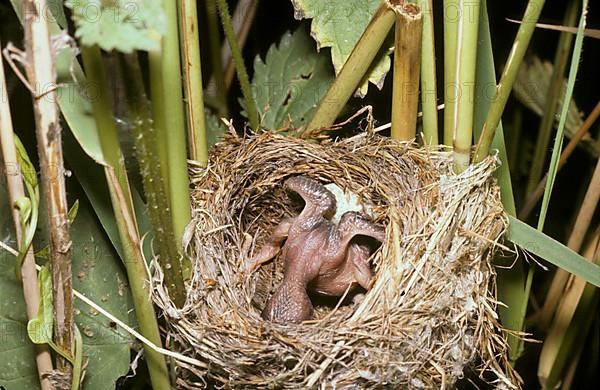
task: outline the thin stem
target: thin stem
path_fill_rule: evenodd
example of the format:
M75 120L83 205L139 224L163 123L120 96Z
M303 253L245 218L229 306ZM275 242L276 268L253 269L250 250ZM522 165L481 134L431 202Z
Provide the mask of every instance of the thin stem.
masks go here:
M237 41L242 51L244 47L258 7L258 0L240 0L237 4L233 14L234 28L236 35ZM225 69L225 82L227 90L229 90L232 83L235 70L235 67L231 57L231 51L229 45L223 45L221 52L223 64L226 64Z
M582 10L579 22L578 31L573 50L566 89L561 110L560 119L557 130L548 171L548 179L546 184L537 225L537 230L542 231L544 226L548 207L558 167L559 160L562 149L563 137L571 99L573 94L578 69L581 56L583 40L583 31L586 24L587 8L588 0L583 0Z
M499 123L503 112L516 78L535 28L535 24L538 20L542 10L545 0L529 0L524 16L523 22L519 27L517 34L492 101L492 105L484 123L482 131L474 153L474 162L481 162L489 153L490 146Z
M42 189L50 236L50 258L52 275L54 306L54 334L56 344L63 350L73 353L74 349L72 273L71 268L71 242L69 232L68 211L64 175L64 168L59 110L56 104L58 100L55 89L51 89L41 98L32 90L38 150L41 172ZM47 19L39 16L46 12L48 5L46 0L27 0L25 16L25 45L28 65L27 69L28 83L33 86L41 86L56 85L56 73L50 43L49 27ZM72 367L66 359L59 357L57 361L57 367L66 377L68 383L72 378Z
M526 194L530 194L540 180L546 161L548 147L557 111L559 107L559 101L563 91L563 81L565 69L570 56L573 39L573 34L565 32L561 32L553 64L554 64L548 90L546 93L547 98L543 112L544 113L539 127L535 151L532 164L530 170ZM564 18L563 25L568 26L576 25L580 0L571 0L568 6Z
M160 336L153 305L148 298L150 293L146 279L146 270L140 244L141 240L137 225L127 174L124 168L124 161L119 144L117 132L112 115L112 103L106 81L106 77L99 48L95 46L91 47L81 46L81 52L88 82L92 83L99 89L98 98L91 101L100 139L100 143L106 164L105 171L124 256L124 262L133 298L136 316L140 326L141 333L157 345L161 344ZM159 389L170 389L170 384L166 362L163 356L150 349L145 349L146 357L153 387Z
M410 140L415 138L419 95L418 90L420 71L422 20L421 10L417 4L407 3L396 7L395 38L392 108L391 123L391 138L401 140Z
M204 104L203 93L199 35L198 32L198 21L196 0L182 0L180 3L180 20L182 35L182 58L184 74L184 86L188 118L188 129L190 153L191 158L199 162L203 166L207 166L208 162L208 148L205 124Z
M218 111L220 117L228 117L227 96L227 90L225 82L223 64L221 54L221 47L217 8L216 4L216 0L206 0L207 23L209 32L209 49L212 72L212 75L207 88L207 92L209 96L215 96L216 103Z
M600 100L593 110L571 139L561 154L557 169L557 172L561 170L568 160L568 159L575 150L578 144L589 131L592 125L593 125L600 115ZM548 175L546 174L538 184L534 191L529 196L526 200L525 204L519 213L519 219L526 220L533 210L539 200L543 195L545 186L547 181Z
M454 167L459 173L469 166L472 140L474 117L474 103L473 94L469 92L474 90L476 74L477 44L478 31L479 27L480 4L479 0L461 0L459 3L462 13L459 20L457 40L456 71L456 81L459 88L459 93L452 121L455 132L454 141Z
M570 280L568 289L561 291L560 303L557 300L556 316L545 338L540 355L537 374L543 389L556 389L562 381L564 368L573 359L577 359L577 351L579 350L593 320L598 300L597 288L579 277L574 277ZM599 242L597 230L583 252L584 256L589 262L600 264L600 254L597 250ZM595 191L600 192L600 160L595 173L599 177L591 179L596 186Z
M567 244L569 248L576 252L580 250L582 243L589 228L596 208L600 199L600 160L598 160L593 176L588 188L569 237ZM561 268L557 269L546 297L541 313L538 325L542 330L547 328L561 298L566 284L569 278L570 274Z
M226 0L217 0L217 6L219 11L224 32L230 46L238 77L241 87L251 128L256 132L259 128L259 119L255 101L252 92L247 71L244 62L233 28L229 9Z
M456 79L456 65L457 45L458 23L461 14L461 10L459 4L459 0L443 0L444 14L444 135L443 139L444 145L449 146L453 145L455 109L459 91Z
M318 107L313 117L301 135L306 138L312 133L331 126L351 96L355 92L388 34L395 20L395 14L389 1L384 0L379 7L335 79L320 102Z
M5 169L9 203L11 207L16 240L21 243L25 232L23 232L19 220L19 212L15 206L17 200L26 196L20 172L16 170L18 164L13 127L10 110L7 88L1 88L0 115L0 143ZM39 307L39 291L33 249L30 245L21 266L21 278L28 320L37 319ZM47 345L39 345L35 344L35 356L38 376L42 390L52 390L52 385L46 373L52 372L53 366L49 349ZM0 85L6 86L3 63L0 57Z
M435 49L434 26L432 0L421 0L420 5L423 17L422 43L421 50L421 104L423 115L423 140L425 145L435 145L439 144L438 133L437 90L436 61Z

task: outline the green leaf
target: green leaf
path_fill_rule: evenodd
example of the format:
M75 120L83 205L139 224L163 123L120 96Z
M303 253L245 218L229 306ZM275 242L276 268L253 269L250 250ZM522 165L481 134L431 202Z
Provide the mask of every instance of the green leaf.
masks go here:
M118 254L124 260L119 234L111 203L109 192L103 167L97 164L85 154L79 143L69 134L65 134L63 140L66 159L76 176L92 206L101 224ZM138 191L133 187L131 187L132 194L138 225L142 235L150 231L150 224L145 205ZM148 257L150 252L145 252ZM122 167L118 169L126 169Z
M205 109L205 116L207 136L207 140L209 148L216 144L220 139L226 132L227 128L217 115L213 114L209 109Z
M559 267L572 274L577 276L594 285L600 288L600 266L590 262L564 245L550 237L540 232L523 222L509 215L509 229L507 235L508 240L529 252Z
M76 218L79 208L79 200L76 200L69 210L67 215L70 226L72 226Z
M331 47L331 55L336 74L340 71L382 0L291 0L294 6L296 19L311 18L311 34L317 42L318 48ZM386 51L384 55L376 57L367 80L359 87L357 94L362 97L366 95L369 81L376 85L380 90L383 86L385 77L390 68L391 61Z
M38 187L37 172L35 168L31 162L25 148L19 138L15 133L14 137L15 143L15 148L17 153L17 157L20 167L20 171L25 182L28 185L32 188Z
M268 129L278 129L297 128L305 124L312 115L317 106L333 79L326 55L317 52L304 29L300 28L292 34L288 33L284 34L278 46L272 45L267 54L264 62L257 56L254 62L253 92L261 117L261 125Z
M118 257L106 235L100 226L88 202L83 197L79 212L71 230L73 262L74 287L104 308L132 327L137 326L125 273ZM29 331L21 283L16 278L14 271L16 257L0 248L0 328L4 334L0 345L0 384L9 389L35 389L39 388L33 345L27 336ZM131 340L128 334L91 308L80 301L75 300L75 321L82 333L84 345L83 355L89 359L84 382L84 389L99 390L114 388L116 380L128 372ZM14 247L16 242L10 234L10 218L1 218L0 223L0 231L3 242L7 245ZM0 186L0 215L10 215L4 184ZM44 315L52 316L52 307L45 306ZM40 342L44 337L43 333L33 334ZM45 282L50 279L41 277Z
M107 51L115 50L128 53L137 50L151 51L159 48L161 38L166 29L166 23L165 16L161 1L141 0L69 0L64 4L73 11L72 17L77 29L75 35L82 45L89 46L97 45Z
M43 266L38 273L38 282L40 294L40 304L37 318L30 320L27 325L27 332L30 339L34 344L52 344L53 318L53 308L52 285L51 275L49 269Z
M74 288L130 326L135 327L136 323L131 296L125 273L118 255L114 249L99 223L90 204L82 197L77 219L72 226L71 233L73 244L73 270ZM130 349L132 341L130 335L86 304L76 298L75 303L75 321L83 337L84 348L83 355L89 359L84 380L84 389L102 389L115 388L116 380L127 373L129 368Z

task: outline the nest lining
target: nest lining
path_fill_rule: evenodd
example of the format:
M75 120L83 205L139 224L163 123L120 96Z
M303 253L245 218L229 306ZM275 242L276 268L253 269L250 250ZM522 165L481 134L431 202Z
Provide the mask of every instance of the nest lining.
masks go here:
M176 309L159 277L154 281L153 298L167 318L167 336L180 352L204 362L202 366L176 361L179 388L205 388L209 383L228 388L450 388L471 369L502 387L513 388L520 385L506 358L507 346L496 319L495 274L489 260L507 225L497 186L491 176L498 162L494 156L458 175L453 173L451 153L425 150L367 132L338 142L328 141L317 144L267 133L243 138L229 135L212 150L209 169L192 168L194 215L184 240L195 265L184 308ZM279 258L250 275L240 270L284 216L296 215L302 207L282 187L285 178L304 174L326 183L334 182L370 204L376 221L386 225L387 239L371 260L377 279L362 299L341 305L316 307L314 320L299 325L270 323L261 319L260 312L281 280L283 268Z

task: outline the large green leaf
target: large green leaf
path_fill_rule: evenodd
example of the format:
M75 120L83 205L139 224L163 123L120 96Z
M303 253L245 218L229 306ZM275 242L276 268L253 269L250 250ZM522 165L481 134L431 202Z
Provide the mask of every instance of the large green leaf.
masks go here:
M336 74L340 71L382 0L292 0L296 19L308 18L312 19L311 28L311 34L317 42L319 48L326 47L331 47L331 55ZM386 75L390 68L391 60L385 51L384 54L376 58L367 80L360 86L357 92L360 97L366 95L369 81L381 89Z
M73 262L74 288L130 326L134 326L135 320L132 300L127 282L127 278L118 255L102 229L89 203L82 200L79 211L71 230ZM129 367L131 336L119 327L80 300L75 300L75 319L83 337L84 347L83 353L89 360L84 381L84 388L92 390L114 388L116 380L128 372Z
M507 238L512 242L530 253L534 254L574 275L575 275L600 288L600 266L588 261L580 255L559 242L519 220L509 215L510 223Z
M64 141L65 156L70 167L74 172L102 225L115 249L121 258L125 260L123 253L118 230L110 198L110 196L103 167L97 164L84 153L80 143L76 142L69 134L65 134ZM131 187L134 207L136 214L139 229L142 234L150 232L150 223L145 205L138 191L133 187ZM149 259L150 253L151 252L145 252ZM122 167L118 169L126 169Z
M88 202L83 201L71 230L73 262L74 288L85 295L129 325L135 325L132 302L124 271L118 256L99 224ZM9 389L39 389L33 346L28 337L26 312L21 285L15 274L15 256L0 248L0 328L3 336L0 345L0 384ZM82 333L84 345L84 356L89 359L84 382L84 388L92 390L114 388L116 380L127 373L129 365L131 337L93 309L76 299L75 304L75 321ZM0 219L0 230L4 243L15 248L15 242L10 233L10 211L6 197L4 184L0 188L0 215L8 217Z
M72 10L72 16L77 28L75 34L82 45L89 46L97 45L106 51L115 50L129 53L135 50L144 50L149 51L158 49L160 45L160 40L166 29L166 22L165 15L162 5L162 1L156 0L68 0L64 4Z
M310 118L333 79L333 75L325 55L316 51L310 39L301 27L292 34L288 33L284 34L278 46L272 45L268 51L264 62L257 56L254 63L253 91L257 106L261 116L261 125L268 129L297 128L303 125Z

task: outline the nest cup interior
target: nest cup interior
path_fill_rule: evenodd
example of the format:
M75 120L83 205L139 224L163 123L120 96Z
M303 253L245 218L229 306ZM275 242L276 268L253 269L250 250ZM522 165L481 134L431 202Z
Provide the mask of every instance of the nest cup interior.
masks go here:
M451 154L420 149L408 144L365 133L339 142L309 143L303 140L266 134L244 138L229 136L213 149L209 169L192 169L194 215L184 240L194 268L184 308L174 307L159 275L155 278L153 298L167 318L167 335L180 352L203 362L195 365L177 360L178 383L185 388L205 387L210 383L235 388L288 388L330 386L436 388L456 383L466 371L491 372L487 379L512 388L519 385L506 359L506 341L496 320L494 274L490 261L494 248L507 226L497 187L491 176L497 163L493 156L459 175L454 174ZM296 216L304 204L282 186L286 178L305 174L325 184L333 182L372 205L374 221L385 224L387 237L372 259L375 283L362 300L340 305L316 305L315 320L299 324L278 324L263 320L259 314L282 278L283 266L278 257L252 274L244 271L245 265L284 216Z

